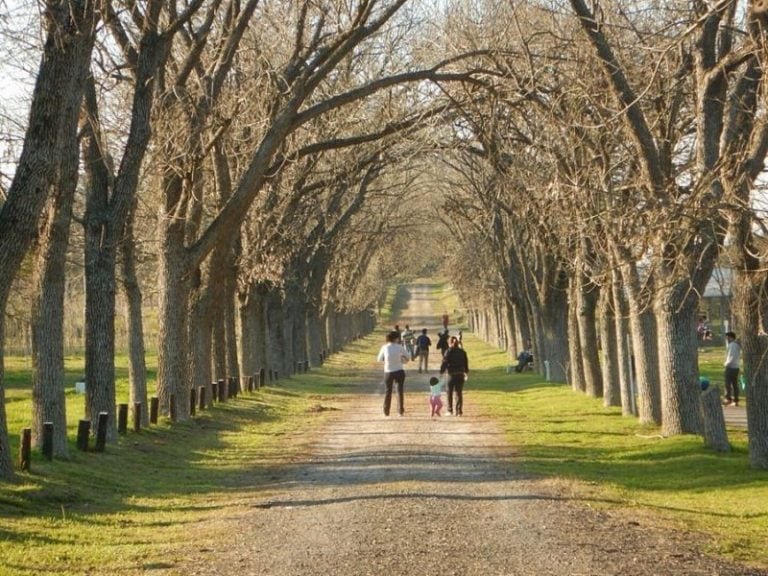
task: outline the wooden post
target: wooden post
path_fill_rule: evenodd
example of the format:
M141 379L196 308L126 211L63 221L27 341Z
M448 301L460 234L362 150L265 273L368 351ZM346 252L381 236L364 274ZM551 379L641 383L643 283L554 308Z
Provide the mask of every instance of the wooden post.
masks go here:
M158 397L150 397L150 424L157 424L158 420L159 406L159 401Z
M169 397L169 417L172 421L176 421L176 398L175 394L171 393Z
M29 471L31 466L31 447L32 433L31 428L23 428L21 432L20 452L19 463L21 471Z
M91 427L91 420L86 419L79 420L76 444L78 449L82 451L88 451L88 446Z
M269 368L269 383L271 384L273 383L275 379L274 376L274 372L272 368Z
M53 460L53 442L54 426L53 422L44 422L42 430L42 455L48 460Z
M225 379L218 379L218 402L226 402L227 398L227 390L225 384Z
M118 434L127 434L128 409L128 403L119 403L118 406Z
M216 382L212 382L211 385L212 391L211 404L213 404L218 398L218 383Z
M141 414L142 402L134 402L133 421L133 432L139 433L141 429Z
M109 417L109 412L100 412L98 416L98 420L96 438L95 451L100 452L105 451L107 434L107 428Z
M192 387L190 391L190 415L194 417L196 413L197 397L197 392L196 388Z
M200 386L199 389L199 410L202 411L206 409L206 387L204 386Z
M274 378L275 382L279 380L279 372L276 370L274 370Z
M309 372L310 368L310 364L309 360L305 360L304 365L304 373L305 373Z
M260 368L259 372L258 383L258 387L261 388L265 386L266 386L266 369L264 368Z

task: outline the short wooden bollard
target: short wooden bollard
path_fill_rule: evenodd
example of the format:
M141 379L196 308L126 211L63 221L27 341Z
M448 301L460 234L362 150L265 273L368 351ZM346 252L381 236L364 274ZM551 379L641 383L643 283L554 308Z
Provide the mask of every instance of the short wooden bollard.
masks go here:
M190 415L194 417L196 413L197 401L197 390L193 386L190 390Z
M258 383L258 387L261 388L265 386L266 386L266 369L262 367L259 371Z
M77 437L76 444L78 449L82 451L87 451L88 449L89 439L91 427L91 421L86 419L80 419L78 425Z
M169 417L172 421L176 421L176 398L175 394L170 394L169 399Z
M20 445L19 466L21 471L29 471L31 466L31 454L32 432L31 428L23 428L21 432Z
M229 377L228 396L234 398L238 397L239 389L239 380L234 377Z
M247 376L246 383L246 389L248 393L254 392L253 391L254 377L252 376Z
M276 370L274 370L274 380L276 383L279 379L279 372Z
M159 401L158 397L150 397L150 424L157 424L158 420L159 408Z
M100 412L98 416L95 450L97 452L101 452L105 451L108 427L109 416L109 412Z
M44 422L42 429L42 446L41 448L43 456L48 460L53 460L53 442L54 426L53 422Z
M118 406L118 434L127 434L128 409L128 404L124 403L120 403Z
M323 352L320 352L319 355L319 361L322 366L324 360L324 356Z
M204 386L200 386L199 389L199 410L201 411L205 410L206 406L206 387Z
M212 393L212 397L211 399L212 403L218 400L218 383L216 382L212 382L211 385Z
M139 433L141 429L141 420L142 402L134 402L133 417L133 430L135 433Z
M310 364L309 360L305 360L304 365L304 373L306 373L308 372L310 368Z

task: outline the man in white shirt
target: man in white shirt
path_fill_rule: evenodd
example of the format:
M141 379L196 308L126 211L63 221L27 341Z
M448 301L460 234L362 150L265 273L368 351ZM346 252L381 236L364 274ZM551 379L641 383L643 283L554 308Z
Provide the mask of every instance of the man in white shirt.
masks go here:
M727 344L724 376L725 388L725 406L729 405L738 406L739 396L739 366L741 347L737 340L734 332L730 331L726 333L726 340Z
M398 412L401 416L404 415L404 385L405 377L404 364L411 359L404 347L398 342L401 334L397 331L393 331L387 334L387 344L383 345L380 350L378 355L377 360L384 363L385 383L385 396L383 410L385 416L389 416L391 404L393 383L397 382L398 406Z

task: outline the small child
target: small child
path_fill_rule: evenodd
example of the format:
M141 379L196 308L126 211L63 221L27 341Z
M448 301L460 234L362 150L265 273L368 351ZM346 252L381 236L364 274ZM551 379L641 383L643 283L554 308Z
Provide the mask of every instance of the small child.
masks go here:
M442 388L442 384L438 378L433 376L429 379L430 391L430 398L429 398L431 409L431 416L441 416L441 411L443 404L441 397Z

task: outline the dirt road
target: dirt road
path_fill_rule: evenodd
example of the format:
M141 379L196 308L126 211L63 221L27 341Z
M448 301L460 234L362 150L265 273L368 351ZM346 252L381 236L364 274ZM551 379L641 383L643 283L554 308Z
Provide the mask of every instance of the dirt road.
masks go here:
M215 532L220 533L222 525L230 530L231 539L202 546L179 575L255 575L284 576L313 575L362 576L629 575L751 575L766 574L702 555L693 535L666 532L653 527L646 519L594 510L564 492L556 483L523 477L516 469L512 452L490 417L474 410L468 397L464 417L429 418L425 386L406 396L406 416L385 418L381 410L381 395L369 393L379 385L380 374L369 373L370 381L361 384L361 394L344 405L320 435L316 447L307 461L279 474L271 485L254 489L253 498L236 513L218 519ZM400 325L436 328L443 310L436 310L425 288L416 286ZM407 386L427 377L409 373Z

